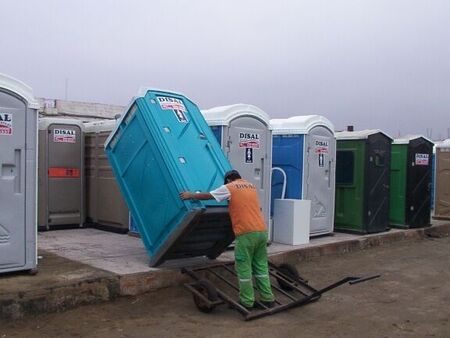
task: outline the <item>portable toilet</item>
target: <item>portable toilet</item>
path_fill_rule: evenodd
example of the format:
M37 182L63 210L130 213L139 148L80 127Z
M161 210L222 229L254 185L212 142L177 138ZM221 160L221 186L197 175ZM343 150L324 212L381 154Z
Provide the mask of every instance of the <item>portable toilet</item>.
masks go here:
M16 79L0 74L0 144L1 148L0 157L0 199L2 207L0 214L0 273L24 270L35 271L37 262L36 204L37 140L37 123L39 104L35 99L31 88Z
M105 120L85 123L85 153L86 197L86 222L95 227L105 230L120 233L127 233L129 225L129 211L123 198L120 192L118 184L113 174L111 166L107 158L104 147L105 142L108 137L117 124L116 120Z
M233 168L239 172L243 178L249 181L257 187L262 210L267 226L270 226L270 208L271 188L270 181L272 141L272 136L269 117L265 112L256 106L245 104L234 104L234 105L215 107L207 110L202 110L202 113L217 139L221 145L223 151L230 162Z
M214 200L180 200L179 193L183 191L210 191L222 185L225 172L232 169L215 137L195 104L183 95L155 90L147 90L135 98L106 142L105 149L122 193L132 214L150 258L150 265L155 266L169 259L203 256L214 258L221 254L234 239L226 202L219 203Z
M39 144L38 175L39 179L38 190L38 227L42 230L48 230L52 228L67 227L82 227L85 221L84 214L85 207L84 196L84 127L82 122L75 119L53 118L40 118L39 123Z
M434 219L450 220L450 138L436 145L436 153L435 188Z
M336 140L334 134L334 126L329 120L322 116L316 115L308 115L306 116L296 116L285 119L274 119L270 120L273 130L272 166L274 170L272 174L272 200L279 198L311 200L310 228L310 236L322 235L333 232L335 193L335 170ZM283 185L285 185L285 193L282 197Z
M390 206L389 210L390 222L391 227L408 228L413 228L426 226L430 225L431 207L430 203L431 193L431 183L433 142L422 136L418 135L409 135L395 139L392 144L391 152L390 193Z
M361 131L345 131L336 133L337 143L336 168L336 187L335 230L359 233L372 233L381 232L389 229L389 197L391 146L392 138L379 130L363 130Z

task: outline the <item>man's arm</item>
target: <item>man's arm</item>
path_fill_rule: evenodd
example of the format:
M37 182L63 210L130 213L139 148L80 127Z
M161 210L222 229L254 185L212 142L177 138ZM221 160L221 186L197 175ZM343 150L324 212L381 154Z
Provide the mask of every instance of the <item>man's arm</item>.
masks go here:
M211 193L205 192L200 192L196 193L187 191L183 192L182 192L179 194L181 199L184 200L207 200L214 199L213 195Z

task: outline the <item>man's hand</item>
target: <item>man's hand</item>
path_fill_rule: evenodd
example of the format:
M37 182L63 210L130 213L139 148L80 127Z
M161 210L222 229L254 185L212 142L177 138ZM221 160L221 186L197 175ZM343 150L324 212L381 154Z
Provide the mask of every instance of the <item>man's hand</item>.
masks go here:
M194 196L195 194L191 192L187 191L183 192L182 191L179 195L182 200L189 200L194 199Z

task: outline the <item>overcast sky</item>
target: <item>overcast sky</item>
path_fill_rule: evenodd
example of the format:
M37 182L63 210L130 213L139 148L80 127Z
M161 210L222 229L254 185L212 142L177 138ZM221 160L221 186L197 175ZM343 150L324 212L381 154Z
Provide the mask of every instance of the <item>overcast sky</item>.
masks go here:
M325 115L339 130L352 123L356 129L379 128L396 137L400 133L425 133L432 127L432 138L447 137L450 126L450 0L310 0L247 1L243 0L141 0L114 1L110 0L38 0L0 0L0 72L16 77L30 85L38 97L65 98L65 79L68 79L68 99L126 105L142 85L181 91L203 108L242 102L259 106L273 118L312 114Z

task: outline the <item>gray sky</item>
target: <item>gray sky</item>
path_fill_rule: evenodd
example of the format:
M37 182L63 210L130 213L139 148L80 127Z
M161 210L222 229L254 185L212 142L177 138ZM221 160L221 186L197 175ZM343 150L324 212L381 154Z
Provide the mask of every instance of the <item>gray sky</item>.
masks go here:
M36 97L64 98L65 79L69 78L68 99L126 105L141 85L182 91L202 108L243 102L257 105L274 118L311 114L325 115L340 129L353 123L357 129L379 128L395 136L399 133L427 133L427 128L432 128L433 138L446 137L450 126L450 0L309 0L262 1L230 0L223 1L205 0L130 0L126 1L100 0L93 1L79 0L0 0L0 72L16 77L33 87Z

